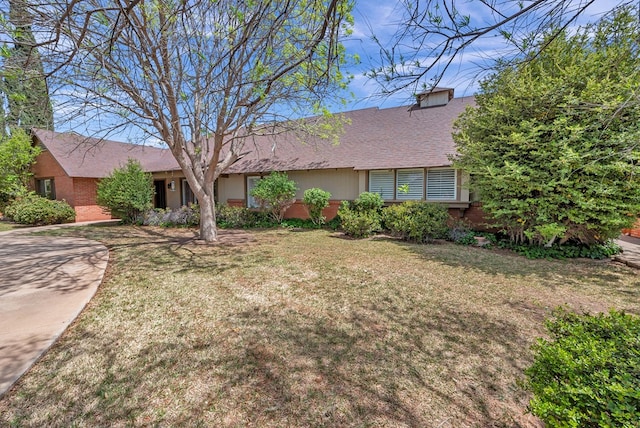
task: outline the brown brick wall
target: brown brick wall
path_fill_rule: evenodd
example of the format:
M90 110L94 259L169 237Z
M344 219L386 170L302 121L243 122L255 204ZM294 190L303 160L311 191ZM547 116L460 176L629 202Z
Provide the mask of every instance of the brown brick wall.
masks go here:
M74 206L75 200L74 187L73 180L69 177L58 163L48 151L44 151L37 157L36 162L32 169L34 174L34 179L45 178L53 178L55 187L56 199L66 201L72 206Z
M632 229L623 229L622 233L626 235L632 236L638 238L640 238L640 219L638 219Z
M105 212L102 207L98 206L96 202L97 188L98 179L92 178L74 178L73 181L75 200L74 208L76 212L76 221L79 222L84 221L107 220L113 218L109 212Z
M285 212L285 218L295 218L308 219L309 217L308 213L302 201L298 200ZM328 207L323 210L323 214L328 222L329 221L332 220L337 214L338 209L340 205L341 201L331 200Z

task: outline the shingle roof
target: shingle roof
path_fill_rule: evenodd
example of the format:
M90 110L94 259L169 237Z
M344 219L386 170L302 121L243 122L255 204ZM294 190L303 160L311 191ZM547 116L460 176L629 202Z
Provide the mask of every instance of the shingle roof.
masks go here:
M339 144L334 145L327 141L304 144L294 138L282 136L257 138L255 144L247 141L245 148L252 151L228 169L227 173L252 173L274 171L350 168L358 170L450 166L448 155L455 153L455 146L451 135L453 122L464 110L466 106L474 104L474 97L453 98L447 105L418 109L405 106L385 109L371 108L343 113L351 124L345 126L345 132L341 135Z
M75 133L59 133L47 130L33 129L32 132L39 141L53 156L70 177L102 178L107 176L116 168L124 166L129 158L137 159L146 171L167 171L179 169L177 163L169 150L154 147L123 143L107 140L102 140L85 137Z
M279 135L275 137L257 137L244 145L247 155L230 167L224 173L261 173L265 172L344 168L352 168L357 170L447 166L451 164L447 156L456 152L451 134L453 122L468 105L473 105L474 97L453 98L447 105L425 108L418 108L405 106L385 109L371 108L342 113L350 122L345 128L336 145L324 140L314 141L304 144L292 135ZM124 165L129 157L138 159L146 171L153 172L179 170L179 166L168 149L87 138L74 133L57 133L50 131L34 130L35 135L57 160L70 177L105 177L115 168Z

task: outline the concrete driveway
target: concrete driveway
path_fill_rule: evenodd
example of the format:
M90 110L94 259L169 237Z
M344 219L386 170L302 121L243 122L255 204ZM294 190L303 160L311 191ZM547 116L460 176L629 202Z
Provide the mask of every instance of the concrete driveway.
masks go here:
M101 282L108 262L108 249L98 242L77 238L23 236L23 233L1 233L0 238L0 397L40 358L78 315L93 296Z

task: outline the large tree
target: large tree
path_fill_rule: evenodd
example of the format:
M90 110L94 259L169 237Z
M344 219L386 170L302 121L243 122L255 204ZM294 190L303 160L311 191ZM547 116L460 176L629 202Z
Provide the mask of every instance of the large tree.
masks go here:
M136 125L147 135L167 144L181 168L200 205L201 214L200 237L208 242L216 239L214 180L251 148L251 137L258 134L277 133L287 126L310 133L331 134L330 120L323 103L328 94L335 94L346 87L347 79L339 70L346 56L339 39L350 24L351 0L194 0L177 2L169 0L143 0L108 2L101 0L86 0L51 4L42 17L53 17L55 25L51 27L52 38L59 41L51 50L61 63L48 65L66 92L71 107L85 118L95 117L103 131ZM303 116L316 112L317 121L285 120Z
M388 40L377 40L380 48L380 59L368 75L379 83L383 94L390 94L399 91L423 91L437 85L447 72L450 79L459 80L481 77L492 68L494 59L517 61L522 59L522 53L527 51L552 29L552 38L571 26L587 14L598 11L597 6L602 6L603 0L401 0L396 10L400 15L397 32ZM635 0L609 0L606 6L610 12L620 6L637 3ZM461 76L459 65L463 60L473 63L474 67L465 69Z
M600 242L618 235L621 229L631 225L640 211L640 48L640 29L637 23L637 8L624 8L612 17L574 33L552 31L537 45L532 47L516 65L504 64L491 76L482 82L476 107L468 109L457 122L454 137L458 152L454 165L470 172L473 184L483 202L483 207L499 225L509 231L514 240L545 244L575 240L585 243Z
M53 113L42 63L37 47L36 40L32 28L34 18L27 0L9 0L8 5L8 10L2 10L2 15L9 14L1 21L4 28L7 42L0 47L1 68L0 77L0 92L3 96L0 100L0 136L11 128L19 127L27 130L33 127L48 129L53 129Z

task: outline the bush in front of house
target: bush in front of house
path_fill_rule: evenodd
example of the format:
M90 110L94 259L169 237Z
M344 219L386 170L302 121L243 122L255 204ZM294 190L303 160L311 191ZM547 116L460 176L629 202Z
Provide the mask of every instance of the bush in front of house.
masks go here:
M34 193L31 193L25 196L17 198L6 206L3 215L17 223L29 225L47 225L74 222L76 214L74 210L69 204L64 201L51 200L40 196Z
M263 210L269 212L274 221L279 224L283 219L286 211L295 201L295 196L297 189L296 183L288 178L288 175L284 172L272 172L271 174L259 180L256 185L251 191L251 195L260 205Z
M446 237L448 229L447 224L449 216L446 206L439 204L422 201L407 201L400 204L387 207L382 210L382 217L385 228L389 230L392 234L399 237L404 240L421 243L428 242L432 240Z
M97 204L108 209L112 215L118 217L125 223L133 223L137 222L144 212L152 208L152 202L154 194L153 180L151 174L144 171L138 161L133 159L129 159L126 165L121 168L114 169L109 176L104 178L98 183L97 190Z
M148 226L177 227L194 227L199 225L200 219L200 212L198 204L190 204L187 206L183 206L177 209L153 209L146 212L142 219L141 224Z
M220 204L216 206L216 217L217 225L222 228L265 228L277 226L278 223L275 222L269 213L250 209L245 207L231 206L224 204Z
M310 218L314 224L319 225L323 224L326 219L322 214L323 209L329 206L329 201L332 193L319 188L312 188L304 191L303 200L309 214Z
M383 199L378 193L362 192L357 199L351 202L343 200L338 211L338 215L341 227L344 233L355 238L362 238L370 236L374 233L381 230L381 211L383 204Z
M594 316L588 314L580 315L562 310L557 310L554 319L545 322L550 335L550 340L540 339L534 347L535 357L533 365L526 370L526 386L534 395L529 405L529 410L544 421L548 427L636 427L640 422L640 318L612 310L608 315L602 314Z
M567 242L562 245L554 244L550 247L524 244L516 244L511 241L506 240L498 241L498 247L510 249L530 259L540 259L544 258L549 259L584 258L599 259L605 259L621 252L621 247L612 240L606 241L602 243L584 244L578 242L572 241Z

